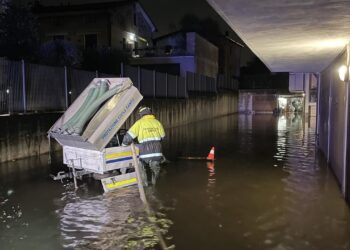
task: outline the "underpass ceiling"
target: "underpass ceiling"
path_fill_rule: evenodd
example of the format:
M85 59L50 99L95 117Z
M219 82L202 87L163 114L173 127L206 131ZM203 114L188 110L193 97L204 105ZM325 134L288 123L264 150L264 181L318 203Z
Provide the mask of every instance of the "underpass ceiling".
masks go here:
M232 0L207 0L210 4L252 50L266 65L272 72L320 72L324 69L344 50L345 46L350 39L350 0Z

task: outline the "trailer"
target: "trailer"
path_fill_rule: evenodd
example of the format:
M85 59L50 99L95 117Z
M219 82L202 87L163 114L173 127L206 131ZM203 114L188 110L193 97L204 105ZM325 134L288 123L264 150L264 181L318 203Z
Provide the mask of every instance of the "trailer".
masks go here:
M121 129L126 121L143 98L139 91L133 85L129 78L94 78L91 82L72 104L48 131L48 136L55 139L63 148L63 162L69 169L69 173L60 172L52 178L59 180L69 177L73 178L76 189L77 187L77 179L82 179L83 176L89 175L101 181L104 191L107 192L123 187L134 185L138 183L136 171L138 162L138 149L133 146L121 146L122 137L125 130Z

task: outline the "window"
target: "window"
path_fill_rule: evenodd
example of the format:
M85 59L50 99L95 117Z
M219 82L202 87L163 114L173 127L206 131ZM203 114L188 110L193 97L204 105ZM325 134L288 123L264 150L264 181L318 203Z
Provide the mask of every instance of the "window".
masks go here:
M87 50L87 48L93 49L97 48L97 34L85 34L85 40L84 38L85 42L84 46Z

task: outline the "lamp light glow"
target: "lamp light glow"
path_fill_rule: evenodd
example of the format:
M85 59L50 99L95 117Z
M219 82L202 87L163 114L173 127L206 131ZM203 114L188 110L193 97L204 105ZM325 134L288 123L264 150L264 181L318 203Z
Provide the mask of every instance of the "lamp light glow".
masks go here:
M129 33L128 38L130 41L136 41L136 37L135 34L131 33Z
M280 107L285 108L287 104L287 98L281 97L278 98L279 105Z
M346 77L348 70L348 68L344 65L342 65L338 70L340 80L343 81L347 80L346 79Z
M346 45L347 41L346 39L331 39L329 40L325 40L317 41L315 44L317 48L342 48Z

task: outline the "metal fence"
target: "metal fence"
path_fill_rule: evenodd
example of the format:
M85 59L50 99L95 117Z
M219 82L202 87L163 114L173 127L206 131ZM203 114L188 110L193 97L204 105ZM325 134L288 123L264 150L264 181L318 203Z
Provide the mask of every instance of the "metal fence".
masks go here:
M217 88L221 90L233 90L235 91L239 89L239 80L236 78L227 79L224 75L218 75L217 80Z
M187 87L188 91L195 92L200 92L217 93L218 88L217 87L217 80L214 78L198 74L191 72L187 72L186 77L187 83Z
M24 85L22 83L23 79L22 78L23 74L22 73L22 66L21 62L17 62L7 61L0 58L0 114L9 113L13 112L15 110L19 110L24 109L24 102L25 104L23 93L26 91L23 89Z
M142 95L146 97L172 98L188 98L188 90L186 86L186 80L184 77L172 75L165 73L157 72L153 70L144 69L139 67L134 67L126 65L122 67L121 73L125 77L129 77L133 81L135 86L139 89Z
M27 63L23 61L11 61L0 58L0 114L22 113L29 112L40 112L61 111L66 109L69 105L82 91L91 81L96 76L96 72L91 72L66 68L68 67L56 67Z
M57 67L27 63L23 61L12 61L0 58L0 114L23 113L28 112L61 111L66 109L79 95L91 81L95 77L117 77L119 76L95 72L80 70L64 67ZM190 92L211 93L217 93L218 89L237 89L239 85L227 84L226 81L219 77L217 79L190 72L187 72L186 77L182 77L126 65L122 65L121 70L122 77L129 77L140 91L143 96L157 98L188 98Z

